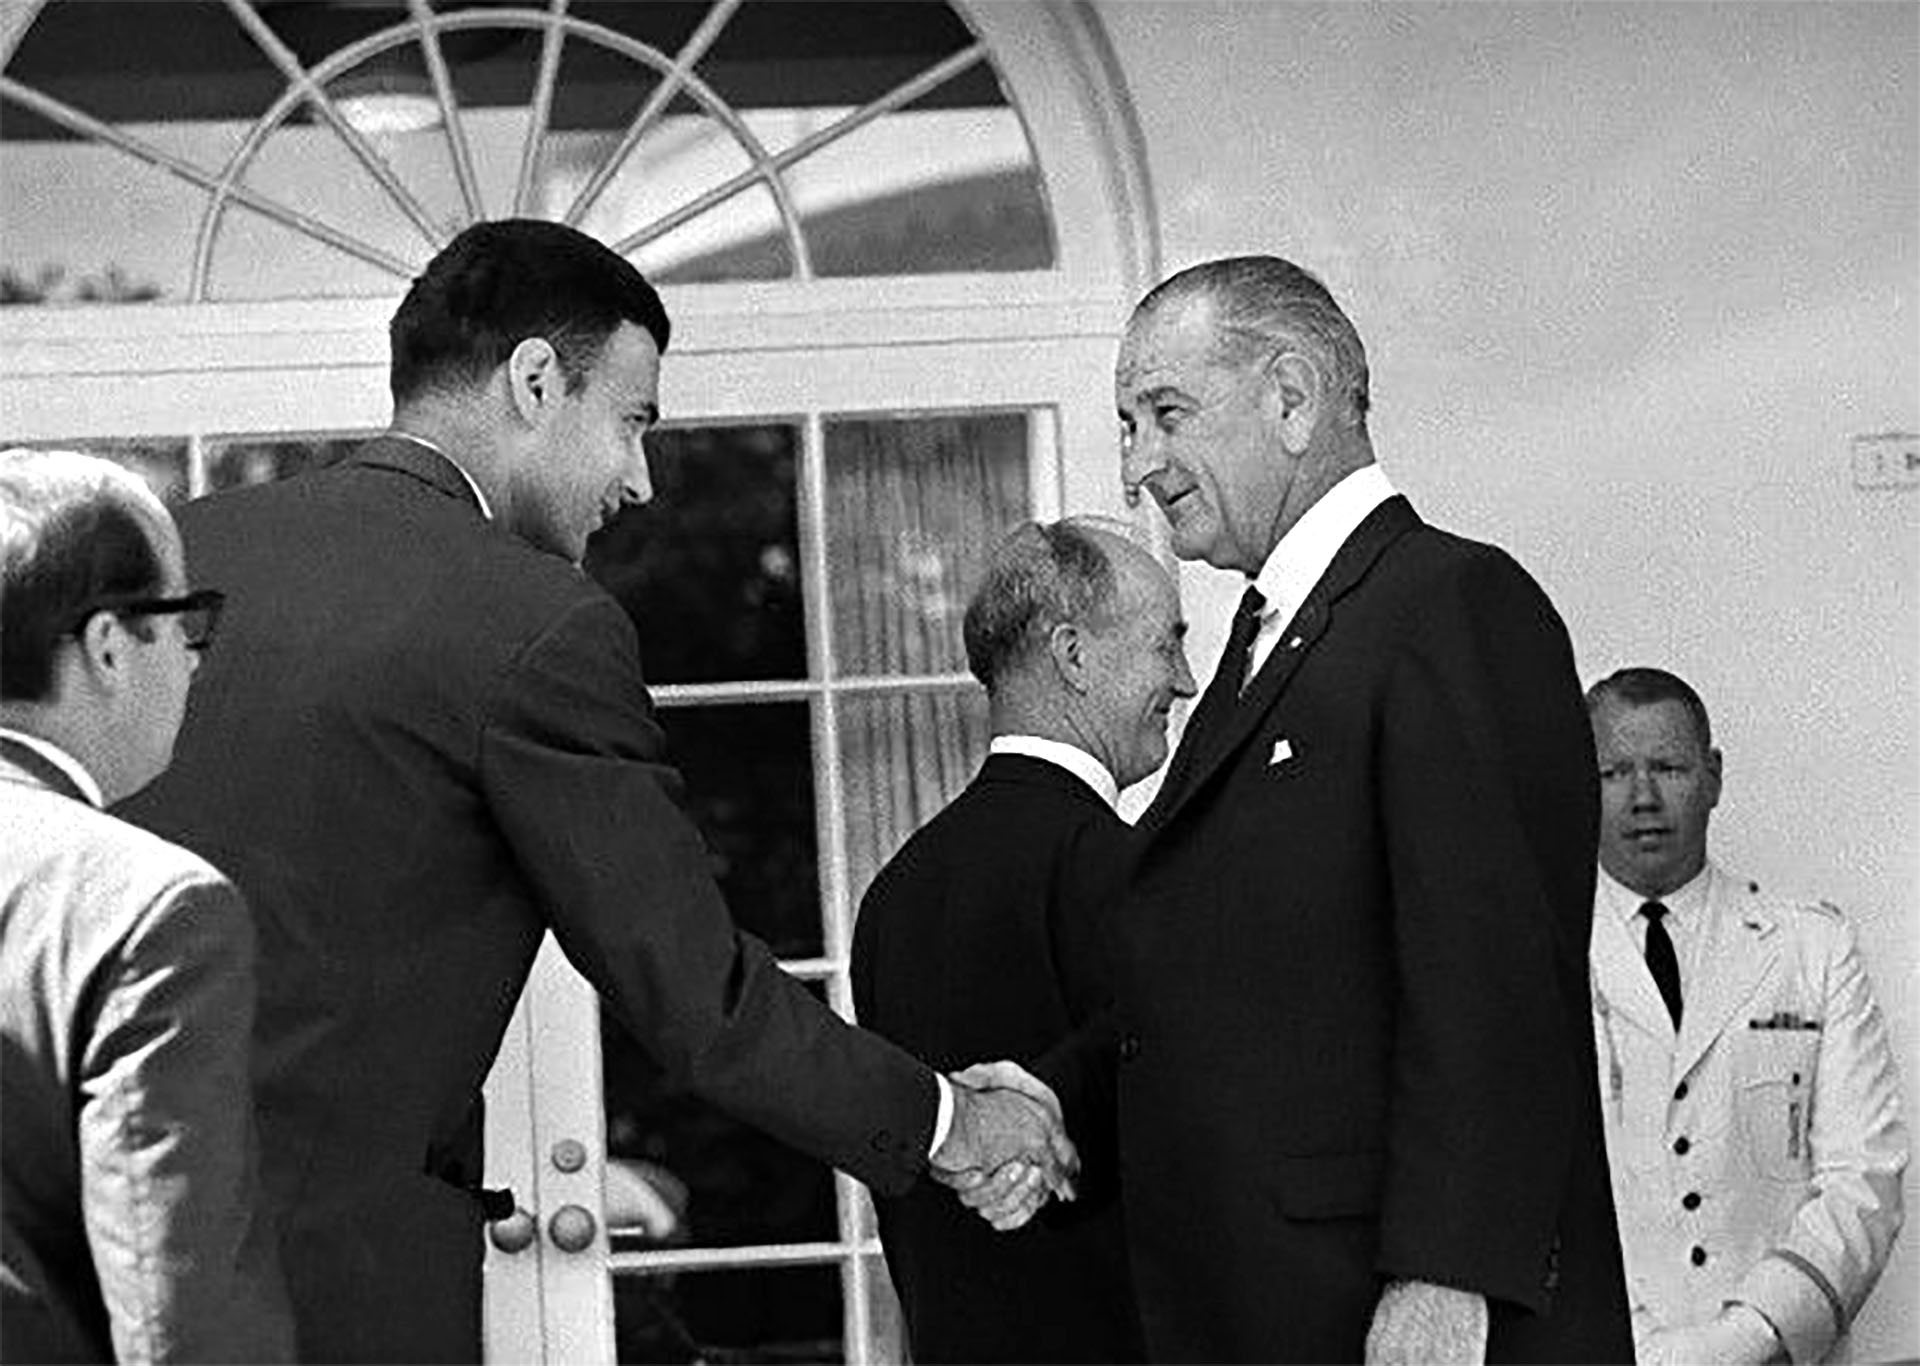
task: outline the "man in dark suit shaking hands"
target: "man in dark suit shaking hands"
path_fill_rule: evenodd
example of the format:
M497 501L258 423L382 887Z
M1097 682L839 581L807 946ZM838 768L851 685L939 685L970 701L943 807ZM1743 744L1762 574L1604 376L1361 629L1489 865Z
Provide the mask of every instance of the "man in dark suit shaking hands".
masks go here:
M851 965L860 1021L943 1069L993 1057L1030 1064L1110 1003L1105 934L1125 882L1129 831L1114 810L1120 790L1157 770L1167 756L1166 723L1174 699L1193 696L1177 587L1148 552L1090 519L1021 526L996 549L965 616L964 632L970 666L989 693L993 737L985 765L966 791L910 839L877 877L861 905ZM1116 1362L1142 1359L1110 1159L1083 1143L1087 1181L1076 1204L1053 1204L1015 1232L994 1233L943 1192L922 1187L879 1205L881 1237L907 1322L914 1359L921 1362Z
M1593 753L1567 633L1544 593L1504 552L1426 526L1375 463L1368 430L1368 366L1358 333L1319 280L1284 260L1257 256L1209 262L1166 280L1135 309L1115 376L1125 487L1160 506L1178 556L1246 575L1249 590L1227 649L1140 828L1135 879L1118 925L1119 1127L1129 1237L1149 1352L1160 1361L1629 1361L1631 1350L1595 1087L1586 961L1597 809Z
M192 504L180 519L193 562L228 590L229 645L202 674L169 777L144 794L135 814L232 874L259 916L260 1007L255 1037L265 1184L278 1213L302 1359L334 1361L476 1361L480 1353L482 1225L480 1090L543 934L548 930L666 1074L713 1104L886 1192L910 1187L929 1166L988 1169L1025 1150L1057 1174L1071 1153L1044 1111L1026 1097L958 1088L892 1044L844 1024L728 918L699 835L680 809L629 619L577 566L590 534L623 505L651 497L644 440L655 420L669 317L640 272L602 244L559 224L512 220L469 227L425 268L391 321L393 428L332 469Z

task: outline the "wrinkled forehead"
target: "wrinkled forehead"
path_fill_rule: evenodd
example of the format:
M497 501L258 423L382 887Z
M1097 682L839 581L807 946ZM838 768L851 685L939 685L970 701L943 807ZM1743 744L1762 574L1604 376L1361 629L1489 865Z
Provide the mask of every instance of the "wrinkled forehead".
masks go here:
M1116 385L1121 392L1132 392L1167 382L1173 375L1211 364L1215 336L1213 303L1206 296L1165 301L1133 316L1123 336L1116 365Z

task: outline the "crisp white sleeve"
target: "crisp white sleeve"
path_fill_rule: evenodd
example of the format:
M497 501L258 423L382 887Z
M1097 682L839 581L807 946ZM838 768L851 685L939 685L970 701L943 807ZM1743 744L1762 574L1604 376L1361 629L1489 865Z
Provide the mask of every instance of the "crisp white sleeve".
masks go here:
M1810 1194L1771 1248L1746 1275L1733 1298L1758 1310L1776 1329L1794 1363L1820 1361L1849 1326L1882 1273L1903 1219L1902 1180L1909 1156L1909 1137L1902 1119L1898 1079L1885 1023L1850 927L1836 912L1806 912L1801 927L1810 933L1808 971L1822 974L1824 1013L1809 1135L1813 1161Z

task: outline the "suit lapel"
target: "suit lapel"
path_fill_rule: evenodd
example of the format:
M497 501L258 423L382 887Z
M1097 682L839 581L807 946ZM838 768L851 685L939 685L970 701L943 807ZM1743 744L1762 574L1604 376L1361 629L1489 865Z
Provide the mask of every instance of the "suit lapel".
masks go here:
M370 468L393 470L409 476L467 505L479 515L480 507L466 476L449 459L438 451L417 441L388 434L370 440L353 455L351 463Z
M1706 908L1711 916L1693 961L1714 965L1711 974L1694 973L1690 998L1685 1005L1675 1061L1675 1077L1684 1076L1726 1030L1730 1022L1762 986L1779 956L1779 940L1774 919L1741 884L1715 871Z
M1216 667L1216 678L1186 729L1167 778L1141 824L1155 829L1168 823L1196 789L1243 746L1288 687L1311 650L1329 628L1337 602L1359 584L1389 545L1423 523L1403 496L1395 495L1378 505L1349 536L1237 701L1222 697L1211 707L1216 687L1232 688L1232 680L1219 678L1226 660Z

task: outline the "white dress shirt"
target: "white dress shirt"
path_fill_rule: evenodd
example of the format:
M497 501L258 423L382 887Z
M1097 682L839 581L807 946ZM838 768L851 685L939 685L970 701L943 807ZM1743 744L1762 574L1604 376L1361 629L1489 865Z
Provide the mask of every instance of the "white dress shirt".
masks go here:
M1682 1000L1689 999L1693 978L1697 971L1696 957L1702 929L1707 919L1706 905L1710 879L1705 865L1694 878L1669 894L1658 897L1643 896L1615 880L1602 869L1597 883L1601 900L1625 925L1628 935L1644 957L1648 922L1639 910L1647 901L1657 901L1668 909L1663 923L1673 944L1679 969Z
M1259 628L1249 652L1250 662L1243 675L1243 683L1257 673L1305 600L1324 575L1333 558L1368 515L1397 492L1377 462L1351 472L1317 501L1283 537L1271 552L1252 584L1265 598Z

